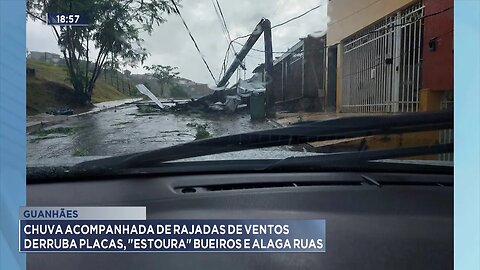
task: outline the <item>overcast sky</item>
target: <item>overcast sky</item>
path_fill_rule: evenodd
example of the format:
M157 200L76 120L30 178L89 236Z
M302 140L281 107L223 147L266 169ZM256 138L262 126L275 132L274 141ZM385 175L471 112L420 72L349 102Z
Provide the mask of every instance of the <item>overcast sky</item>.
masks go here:
M303 17L290 23L272 30L274 51L284 51L293 45L301 38L319 31L324 32L327 27L327 0L219 0L232 38L251 33L262 17L269 18L273 25L283 22L316 6L322 4L321 8L315 10ZM175 15L166 16L167 22L155 27L151 37L147 33L142 36L145 40L144 45L151 54L144 65L159 64L179 67L180 76L199 82L213 84L212 79L203 63L179 17ZM211 0L183 0L181 12L198 43L215 76L219 75L228 43L222 32L220 21L216 14ZM27 50L32 51L44 51L60 53L54 37L51 28L39 22L27 21ZM251 77L251 72L258 64L263 62L264 56L261 52L252 51L246 59L247 77ZM263 49L263 36L257 43L254 48ZM136 73L144 73L144 69L140 68L127 68ZM238 52L241 46L235 46ZM241 39L242 43L247 39ZM274 57L279 55L274 53Z

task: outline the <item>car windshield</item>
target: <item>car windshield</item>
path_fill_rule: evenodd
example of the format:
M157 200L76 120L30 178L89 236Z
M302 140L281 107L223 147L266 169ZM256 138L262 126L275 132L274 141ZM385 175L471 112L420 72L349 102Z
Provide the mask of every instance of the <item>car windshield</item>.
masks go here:
M412 117L394 132L380 132L381 127L368 126L387 117L413 113L448 111L453 110L453 7L447 3L433 4L428 1L395 1L377 8L370 1L284 0L280 1L168 0L121 0L117 1L97 0L74 1L68 0L27 0L27 166L72 166L82 162L186 145L167 152L170 162L179 161L281 159L346 152L375 151L451 144L453 140L452 125L435 125L435 120L416 125ZM419 163L453 161L453 154L435 150L407 158ZM263 132L258 142L227 136ZM362 121L348 120L349 134L342 130L342 123L334 120L363 119ZM202 145L201 154L190 154L198 145ZM284 136L277 130L287 130L288 139L273 136ZM312 133L313 128L318 128L318 133Z

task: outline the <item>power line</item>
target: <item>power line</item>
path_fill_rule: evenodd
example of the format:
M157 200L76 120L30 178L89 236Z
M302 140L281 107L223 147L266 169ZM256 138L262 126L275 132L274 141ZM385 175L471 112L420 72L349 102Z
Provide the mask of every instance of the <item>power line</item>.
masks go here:
M194 44L204 63L213 80L216 82L215 76L214 76L212 71L209 66L206 60L197 43L183 17L181 14L179 9L176 3L175 4L175 0L171 0L171 1L174 6L175 10L181 19L190 37Z
M231 40L229 37L229 33L226 31L228 31L225 26L226 26L226 24L224 20L222 18L215 2L215 0L212 0L212 4L213 6L218 19L219 19L220 25L225 38L226 38L227 44L230 44ZM223 73L226 68L227 58L228 60L229 54L229 50L227 50L225 56L223 64L222 64L220 72L218 76L218 80L220 80Z
M234 39L230 41L230 43L228 45L226 53L223 61L223 64L224 66L227 61L227 59L229 51L231 48L234 42L235 42L239 39L247 37L249 37L252 35L250 34L242 36L241 36ZM243 44L242 45L243 47Z
M226 66L228 65L229 51L230 47L233 51L236 58L237 54L237 53L234 47L231 47L232 41L231 37L222 9L218 0L212 0L215 10L221 22L223 27L222 28L227 38L227 40L229 47L226 53L222 67L221 71L220 72L219 79L224 71L226 70ZM245 65L241 64L242 68L245 69ZM215 5L216 2L216 7Z
M423 16L418 18L413 21L403 23L399 24L395 24L390 26L379 29L373 30L364 34L357 38L355 39L359 39L364 37L368 35L383 31L398 27L400 27L412 24L420 20L424 19L441 14L450 10L453 9L453 6L446 8L443 10L426 15ZM272 53L288 53L292 51L290 51L275 51ZM261 52L265 52L266 51L252 48L253 51ZM235 43L242 46L245 45L239 42L235 41L234 41L234 43ZM454 30L447 32L448 33L452 32Z
M287 20L283 22L272 26L271 29L277 28L284 25L289 23L290 22L298 19L321 7L325 5L324 4L320 4L306 11L301 14ZM232 40L233 41L235 41L239 39L246 38L251 36L251 34L247 34L247 35L240 36Z
M379 66L386 65L388 65L384 62L380 62L378 63L365 68L358 71L353 72L348 74L343 75L343 77L347 77L362 73L362 72L366 72ZM401 53L398 56L390 58L392 61L409 55L407 54L412 52L409 50ZM416 46L412 49L421 49L422 46Z
M218 1L212 0L212 4L213 6L218 19L219 19L220 25L223 33L226 39L228 45L229 41L230 43L231 38L228 36L230 36L227 26L226 28L226 23L224 19L223 14L221 15L219 8ZM218 4L218 8L217 6Z
M219 80L220 80L223 73L226 69L226 66L227 60L229 57L230 47L226 52L224 58L222 65L222 66L219 76Z
M291 51L272 51L272 53L278 54L282 54L290 52ZM260 49L251 48L252 51L261 52L261 53L265 53L265 51ZM240 45L240 46L244 46L244 44L235 41L234 43Z
M378 0L374 2L373 2L366 6L346 16L336 21L330 23L330 26L337 23L342 21L360 12L381 1L382 0Z
M373 30L359 37L362 38L368 35L393 28L399 27L411 24L423 19L438 15L447 11L453 9L453 6L440 11L425 15L413 21L408 22L394 25L380 29ZM321 7L323 5L319 5L314 7L299 15L279 24L273 25L271 29L282 26L292 21L302 17L315 10ZM243 46L245 45L237 41L239 39L246 38L251 36L251 34L248 35L240 36L232 40L231 41L227 50L227 54L230 49L234 43ZM339 20L335 22L341 21L361 11L362 10L358 10L350 15ZM265 52L265 51L253 48L251 50L259 52ZM292 51L286 51L284 52L272 52L275 53L288 53ZM377 1L369 5L370 6L380 1ZM328 47L325 45L324 49ZM225 64L225 58L224 61Z
M231 40L231 36L229 31L228 28L223 12L219 3L218 0L215 0L218 8L219 14L220 12L221 19L223 23L224 27L228 37L229 41Z
M444 36L453 32L454 32L454 29L450 30L441 34L435 36L435 38L443 37Z
M283 26L284 25L289 23L290 22L298 19L321 7L325 4L320 4L306 11L301 14L287 20L281 23L275 25L271 27L272 29ZM228 46L226 55L224 59L224 63L225 65L227 54L228 56L228 52L234 43L236 43L242 46L244 46L245 45L236 41L243 38L251 37L251 34L247 34L247 35L240 36L233 39ZM252 50L260 52L264 52L264 51L256 49L252 49ZM275 53L286 53L284 52L272 52Z
M290 22L300 18L317 9L325 5L323 4L319 4L321 5L318 5L297 16L294 17L283 22L278 24L271 27L273 29L284 25Z
M441 14L450 10L453 9L453 6L451 6L440 11L436 12L426 15L420 17L412 21L398 24L394 24L390 26L380 28L380 29L373 30L366 33L355 38L355 40L357 40L365 37L366 36L377 33L378 32L382 32L388 30L393 29L397 27L400 27L412 24L424 19Z
M44 19L38 16L27 10L26 13L30 15L32 17L39 20L44 23L46 23L48 22Z
M446 8L443 10L436 12L432 13L428 15L423 16L423 19L430 17L435 16L450 10L454 8L453 6Z

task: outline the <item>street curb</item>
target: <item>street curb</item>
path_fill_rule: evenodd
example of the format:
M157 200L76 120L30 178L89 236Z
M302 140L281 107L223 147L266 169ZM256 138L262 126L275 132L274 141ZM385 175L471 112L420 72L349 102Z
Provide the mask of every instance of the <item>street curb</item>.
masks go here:
M130 103L142 100L141 98L136 98L138 99L130 99L121 104L120 104L116 106L107 107L101 108L103 107L97 107L93 110L77 114L66 116L60 116L56 119L44 121L42 121L29 125L27 120L26 127L26 132L27 134L37 130L41 128L43 128L59 124L63 122L67 121L71 118L74 118L97 113L112 109L115 109L126 105Z

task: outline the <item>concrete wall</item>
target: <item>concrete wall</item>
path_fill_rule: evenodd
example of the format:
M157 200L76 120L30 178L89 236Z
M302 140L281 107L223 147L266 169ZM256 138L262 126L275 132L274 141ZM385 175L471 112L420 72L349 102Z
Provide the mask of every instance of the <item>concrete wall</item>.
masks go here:
M330 0L328 6L328 14L330 21L328 24L327 39L327 45L329 46L338 43L345 38L366 27L386 16L412 3L418 2L415 0L335 0ZM430 0L434 2L438 0Z
M324 36L319 38L307 37L295 45L291 53L285 54L274 62L274 67L272 76L275 101L276 104L285 104L291 101L299 100L304 98L309 99L314 99L318 103L315 107L323 110L325 101L325 44L326 38Z

